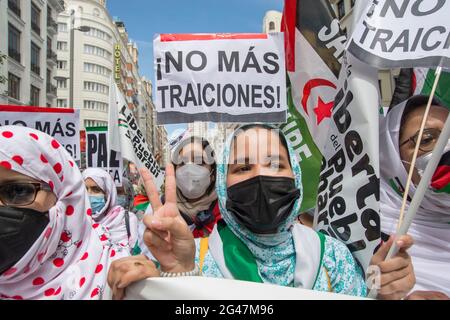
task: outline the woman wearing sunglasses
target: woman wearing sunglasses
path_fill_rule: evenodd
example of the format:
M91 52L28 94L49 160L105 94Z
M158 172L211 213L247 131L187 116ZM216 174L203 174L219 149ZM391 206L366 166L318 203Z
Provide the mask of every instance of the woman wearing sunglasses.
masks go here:
M107 279L116 297L121 298L124 289L130 282L159 274L152 262L142 256L125 258L129 255L129 251L114 242L109 232L103 226L95 224L91 217L92 211L81 174L74 161L57 141L44 133L28 128L13 126L1 126L0 131L0 299L102 299L107 288Z
M450 140L440 162L414 220L408 232L415 239L415 244L409 251L413 261L417 281L411 298L436 299L447 299L450 294L450 159ZM382 217L381 226L384 234L395 234L398 218L411 161L419 134L419 130L429 97L425 96L415 96L391 109L385 118L380 119L380 149L381 203L380 208ZM422 137L419 143L419 151L414 170L406 211L430 159L439 136L449 113L449 109L434 98Z

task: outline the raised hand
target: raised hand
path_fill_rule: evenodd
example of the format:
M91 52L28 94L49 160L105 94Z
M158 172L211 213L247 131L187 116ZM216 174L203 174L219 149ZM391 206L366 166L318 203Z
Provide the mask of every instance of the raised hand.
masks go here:
M144 223L147 228L144 234L144 241L151 252L161 265L162 272L187 272L192 271L195 267L195 243L192 233L184 220L181 216L177 206L175 173L173 165L169 164L166 168L165 189L165 205L161 203L158 191L150 174L147 169L140 169L140 173L144 183L145 188L153 210L153 215L148 215L144 217Z

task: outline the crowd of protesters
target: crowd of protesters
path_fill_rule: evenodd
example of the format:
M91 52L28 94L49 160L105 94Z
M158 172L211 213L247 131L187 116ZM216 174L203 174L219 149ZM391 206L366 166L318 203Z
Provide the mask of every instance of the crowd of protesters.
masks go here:
M125 177L122 187L116 188L114 181L106 171L95 168L86 169L81 173L75 162L58 142L47 134L29 128L14 126L0 126L0 299L108 299L106 292L110 289L114 299L123 299L129 284L151 277L198 276L233 279L366 297L369 291L365 280L367 276L344 243L314 230L309 214L300 212L303 197L302 170L288 139L276 127L260 124L245 124L228 137L222 150L214 150L204 137L187 136L171 148L170 162L166 165L164 189L158 191L148 170L140 169L140 186L134 185ZM395 234L403 193L420 123L428 97L417 96L396 107L380 118L380 209L383 240L371 260L371 264L379 269L378 299L449 299L450 286L450 194L436 190L436 185L449 187L450 142L442 155L443 167L436 174L408 234L399 238ZM420 145L420 151L413 180L412 197L450 111L441 102L434 100ZM395 240L399 250L391 259L384 259Z

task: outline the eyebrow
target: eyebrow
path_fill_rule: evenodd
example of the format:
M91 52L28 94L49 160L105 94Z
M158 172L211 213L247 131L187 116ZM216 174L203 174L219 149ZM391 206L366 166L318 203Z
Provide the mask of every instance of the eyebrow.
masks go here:
M245 164L249 164L250 163L250 159L247 155L245 158L241 157L236 159L233 160L235 161L230 162L229 165ZM267 158L277 158L281 161L283 162L284 161L289 162L287 158L283 155L277 154L271 155L273 154L269 154L268 156L267 154Z

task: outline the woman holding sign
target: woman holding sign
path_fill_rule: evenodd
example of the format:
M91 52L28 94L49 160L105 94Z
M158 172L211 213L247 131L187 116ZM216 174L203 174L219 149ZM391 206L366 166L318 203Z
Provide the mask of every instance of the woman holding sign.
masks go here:
M416 299L420 296L425 299L436 298L441 299L450 297L450 157L450 140L432 179L431 184L408 231L415 239L415 244L410 251L417 279L414 290L418 291L411 296ZM429 97L425 96L415 96L391 109L385 117L380 120L380 146L381 202L380 206L382 231L386 234L395 234L404 192L411 160L417 140L418 132ZM420 181L450 110L434 98L425 127L420 146L409 195L411 200Z
M110 231L114 241L130 248L131 252L137 243L138 227L137 218L134 213L130 212L121 206L117 204L117 190L114 181L108 172L99 168L89 168L83 171L83 176L88 194L92 210L92 218L98 223L104 226Z
M142 256L129 257L129 251L111 240L110 232L100 225L95 225L91 217L92 213L81 174L74 161L60 144L53 138L43 132L19 126L1 126L0 131L0 299L96 299L109 298L105 294L108 280L115 297L120 298L125 287L132 282L159 274L153 263Z
M302 199L301 171L294 152L281 132L265 125L248 125L238 129L232 136L223 153L223 164L218 164L217 187L220 209L223 218L214 229L208 240L203 239L196 245L176 205L176 183L172 166L167 167L166 180L166 202L163 206L157 196L157 191L147 170L141 171L155 214L144 219L147 228L144 240L161 265L162 276L201 275L268 283L365 297L368 289L349 250L340 242L295 222ZM400 255L386 262L381 262L386 254L390 244L384 244L374 258L381 271L379 298L402 298L413 285L414 276L408 258ZM410 237L404 237L400 245L402 254L411 244Z

